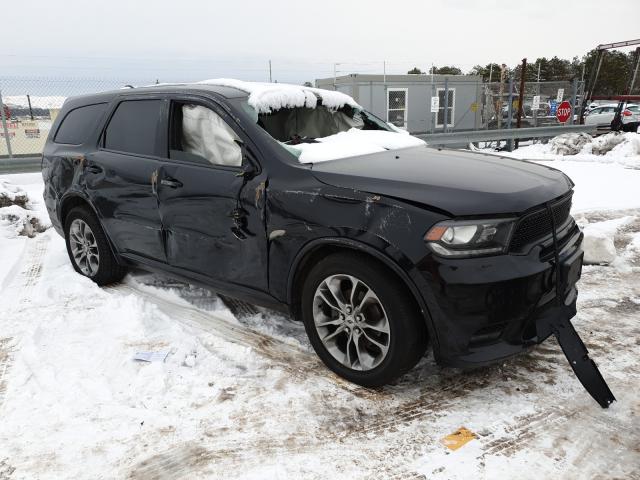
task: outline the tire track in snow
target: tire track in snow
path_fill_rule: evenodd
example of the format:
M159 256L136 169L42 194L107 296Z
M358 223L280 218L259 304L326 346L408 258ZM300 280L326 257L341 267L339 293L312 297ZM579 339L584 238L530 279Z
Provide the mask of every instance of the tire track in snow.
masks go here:
M326 368L315 355L296 346L282 341L242 325L237 325L214 313L176 302L130 284L122 284L105 288L109 291L137 295L158 306L161 310L172 318L185 325L207 333L214 333L221 338L240 345L252 348L260 355L272 361L288 373L302 379L308 379L310 375L329 381L333 385L361 398L377 398L387 396L384 392L365 388L351 383L339 377ZM210 348L204 343L205 348Z
M42 262L46 253L50 237L43 235L37 237L33 240L27 240L25 248L12 268L8 276L3 282L2 295L2 301L7 307L2 314L6 319L11 319L15 313L27 308L31 300L31 294L41 275L42 267ZM5 337L0 339L0 412L4 403L8 381L8 377L13 363L13 355L16 349L18 341L17 337ZM17 273L19 266L23 262L22 269Z
M8 375L10 371L12 363L12 356L15 345L13 339L9 337L7 338L0 338L0 412L2 411L7 385Z
M569 408L557 405L529 414L516 417L513 422L496 424L491 430L495 431L502 430L502 434L493 433L480 439L484 443L483 453L477 458L482 461L486 457L495 455L510 456L521 450L525 450L530 443L542 437L548 437L551 430L565 429L567 422L579 420L586 421L596 429L600 438L604 435L613 435L623 432L631 438L639 438L638 434L630 424L626 424L610 415L594 414L589 413L586 407L582 404ZM583 443L592 439L588 438L577 438L577 443Z
M28 241L25 251L21 258L24 262L23 266L19 273L14 275L6 288L3 288L3 297L7 300L9 312L13 309L20 311L27 307L31 301L31 296L33 289L39 281L42 271L42 263L48 248L50 239L48 235L39 235L34 239Z

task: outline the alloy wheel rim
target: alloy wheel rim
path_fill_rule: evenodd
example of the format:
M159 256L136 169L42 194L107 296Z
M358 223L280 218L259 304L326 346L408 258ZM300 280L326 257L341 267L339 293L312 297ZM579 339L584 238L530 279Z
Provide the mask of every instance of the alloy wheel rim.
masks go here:
M313 314L315 327L321 341L328 352L339 362L350 369L364 371L376 368L386 357L389 349L391 335L388 318L381 302L373 290L358 278L345 274L335 274L324 279L317 287L313 303Z
M71 224L69 231L69 240L72 253L75 263L84 275L91 277L97 273L99 266L99 252L95 236L86 222L80 219L75 219Z

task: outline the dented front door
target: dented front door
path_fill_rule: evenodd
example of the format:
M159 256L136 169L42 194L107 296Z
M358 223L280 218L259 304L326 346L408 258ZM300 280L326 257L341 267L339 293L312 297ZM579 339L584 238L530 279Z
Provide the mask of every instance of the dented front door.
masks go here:
M267 247L265 234L263 177L259 176L249 179L239 176L241 170L236 168L190 164L166 161L158 173L158 195L168 261L170 265L206 276L215 281L240 285L263 291L267 291Z

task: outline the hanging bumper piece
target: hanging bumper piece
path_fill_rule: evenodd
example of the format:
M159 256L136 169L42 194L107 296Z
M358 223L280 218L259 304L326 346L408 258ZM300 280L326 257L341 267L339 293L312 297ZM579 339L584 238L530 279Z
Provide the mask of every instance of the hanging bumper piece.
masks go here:
M539 335L547 336L553 333L562 349L576 376L586 390L602 408L608 408L611 403L616 400L594 361L589 356L588 351L580 337L574 328L568 316L561 315L538 319L537 326Z
M581 275L583 254L581 250L577 251L568 259L561 263L560 259L555 221L550 202L547 209L551 220L555 255L555 266L556 308L552 309L553 312L538 319L536 323L538 338L545 338L552 334L555 336L562 349L576 376L586 390L602 408L608 408L611 403L616 400L594 361L590 357L587 349L582 340L574 328L570 320L576 313L577 290L575 286Z

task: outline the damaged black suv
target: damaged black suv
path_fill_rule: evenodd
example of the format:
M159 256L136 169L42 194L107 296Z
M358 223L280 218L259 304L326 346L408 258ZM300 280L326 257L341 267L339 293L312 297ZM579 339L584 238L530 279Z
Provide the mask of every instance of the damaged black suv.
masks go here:
M560 171L533 163L480 154L434 149L368 113L346 95L304 87L219 80L196 84L166 85L129 89L67 99L55 122L43 153L44 198L54 227L65 239L73 268L101 285L121 280L130 265L153 269L212 286L216 291L248 302L287 310L304 324L313 348L330 369L349 380L367 387L387 384L413 367L431 343L436 360L445 365L472 366L501 360L566 329L575 337L569 319L576 314L577 283L582 265L582 234L570 215L573 182Z

